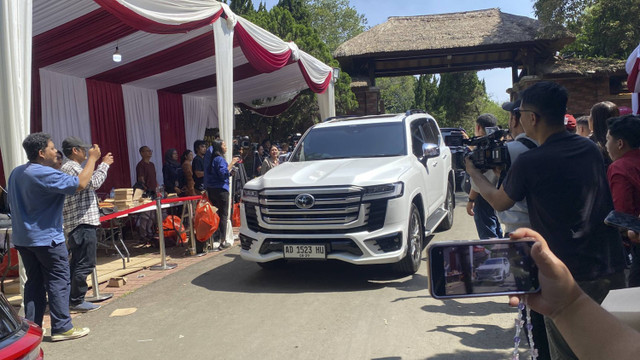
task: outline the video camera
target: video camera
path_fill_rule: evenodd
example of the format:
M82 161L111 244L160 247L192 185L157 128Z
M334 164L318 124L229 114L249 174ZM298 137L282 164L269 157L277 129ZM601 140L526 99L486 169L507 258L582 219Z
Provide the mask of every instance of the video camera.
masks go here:
M243 136L237 136L235 139L239 147L246 148L250 147L251 144L249 136L245 136L247 135Z
M469 157L472 161L475 167L483 171L504 165L508 165L510 161L508 150L506 146L506 142L503 138L508 134L508 130L503 130L496 127L488 127L486 129L487 135L479 137L473 137L469 139L463 139L463 144L469 146L476 146L474 151L469 150L465 157Z

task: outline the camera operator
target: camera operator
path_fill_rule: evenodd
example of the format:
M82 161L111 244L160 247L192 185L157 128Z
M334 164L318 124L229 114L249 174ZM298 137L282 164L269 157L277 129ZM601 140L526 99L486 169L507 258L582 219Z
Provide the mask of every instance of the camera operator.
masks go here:
M509 125L509 132L514 140L506 143L507 150L509 155L508 162L503 168L499 170L499 177L498 188L501 184L510 169L511 164L523 153L538 146L534 140L526 136L520 120L520 115L519 108L521 104L521 100L502 104L503 109L510 112ZM505 236L509 236L509 234L522 227L527 228L531 227L526 199L517 202L509 209L496 212L498 219L505 227ZM550 359L549 349L544 318L541 314L531 310L530 316L533 327L532 333L534 341L538 350L538 360Z
M476 187L473 178L471 180L471 189L469 193L469 200L466 207L468 215L473 216L477 231L480 239L497 238L502 238L502 230L494 209L491 206L481 195ZM477 118L474 133L476 137L487 135L486 127L495 127L497 123L497 119L491 114L482 114ZM492 169L484 173L494 185L498 183L498 178L494 173Z
M620 235L615 229L604 224L604 218L614 207L604 171L604 160L598 148L586 138L567 132L564 123L568 94L565 88L553 82L538 82L522 92L522 103L519 108L521 125L527 135L539 143L538 147L521 154L513 163L501 187L497 190L468 159L467 170L481 193L494 208L500 211L511 208L515 202L526 198L532 228L546 238L552 251L565 263L582 289L597 302L601 303L610 289L624 288L625 284L624 272L625 262ZM553 359L575 359L575 356L550 318L545 317L550 353Z

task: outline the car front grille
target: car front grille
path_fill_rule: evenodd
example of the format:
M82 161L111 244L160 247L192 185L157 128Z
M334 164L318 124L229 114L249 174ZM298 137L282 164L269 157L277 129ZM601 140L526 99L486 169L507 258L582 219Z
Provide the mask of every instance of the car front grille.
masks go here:
M255 232L274 233L340 233L360 231L374 231L383 227L386 215L387 205L387 200L362 201L363 189L355 186L346 187L299 188L291 189L265 189L259 192L259 203L244 202L247 227ZM306 208L301 205L300 197L304 198L312 204Z

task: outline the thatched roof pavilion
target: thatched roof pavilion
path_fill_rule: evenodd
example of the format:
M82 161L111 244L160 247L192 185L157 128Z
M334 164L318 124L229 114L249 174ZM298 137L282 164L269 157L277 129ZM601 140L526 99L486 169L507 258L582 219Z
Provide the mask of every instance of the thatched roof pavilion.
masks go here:
M565 45L574 39L573 35L564 30L551 35L542 35L539 21L526 17L509 14L493 9L454 13L416 16L395 16L340 45L334 52L334 56L348 73L357 78L368 77L371 86L375 84L375 77L394 76L490 69L501 67L512 67L515 79L517 68L521 67L527 72L533 73L537 63L544 62Z

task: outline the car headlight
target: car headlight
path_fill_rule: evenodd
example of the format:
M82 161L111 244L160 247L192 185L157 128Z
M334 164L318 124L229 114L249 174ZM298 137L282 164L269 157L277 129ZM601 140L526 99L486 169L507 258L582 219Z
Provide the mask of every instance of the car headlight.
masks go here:
M258 203L259 199L258 198L259 194L259 190L255 190L243 189L242 192L242 202Z
M396 182L398 183L385 184L370 186L364 188L363 201L369 200L390 198L394 198L399 197L403 195L403 182Z

